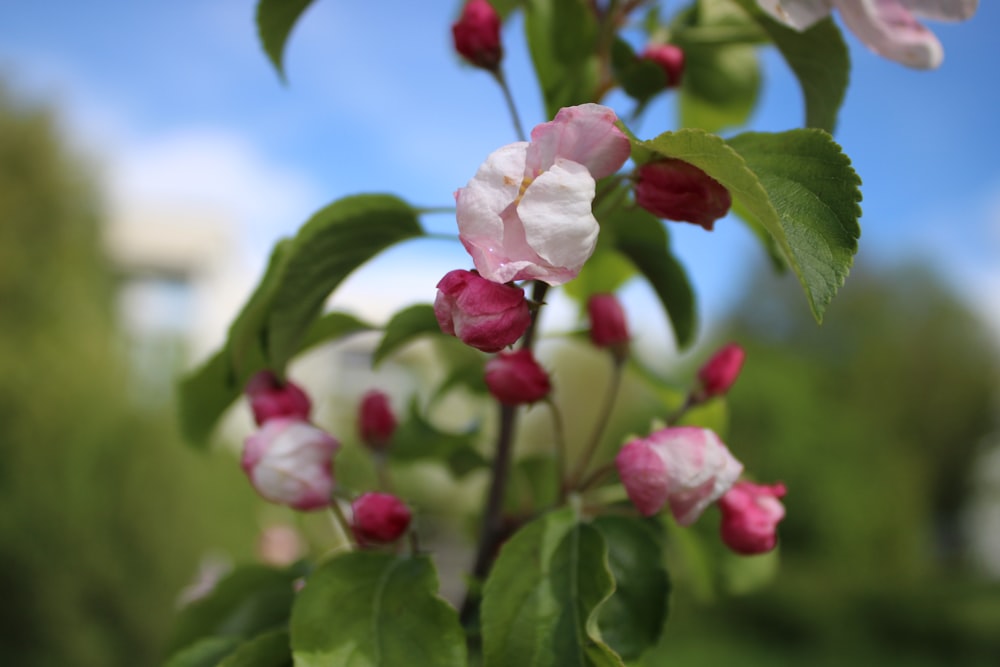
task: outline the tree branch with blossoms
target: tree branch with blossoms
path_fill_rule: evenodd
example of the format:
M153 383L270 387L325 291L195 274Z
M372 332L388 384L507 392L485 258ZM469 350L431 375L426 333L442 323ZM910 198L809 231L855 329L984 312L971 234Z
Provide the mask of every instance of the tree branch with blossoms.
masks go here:
M633 357L627 314L616 294L628 280L647 282L682 349L695 342L696 304L681 261L670 248L669 231L674 224L695 224L706 232L739 219L761 239L764 251L796 277L818 322L848 275L860 236L860 180L832 135L851 69L845 43L831 11L873 51L913 68L940 66L941 44L917 19L965 20L977 9L974 0L695 0L665 20L661 3L569 0L467 0L450 32L456 53L497 81L519 140L492 151L455 197L457 235L473 267L444 267L436 291L378 326L336 309L336 290L348 276L390 247L427 236L420 209L390 194L358 194L331 202L275 247L264 275L230 328L224 347L180 382L179 407L184 433L199 447L212 442L219 417L235 402L247 400L258 428L245 439L241 465L262 499L304 513L326 508L349 541L285 570L238 569L212 593L181 611L183 637L168 665L482 665L621 665L638 659L660 641L672 585L666 564L672 536L718 510L719 540L735 554L751 557L775 552L786 494L794 507L795 489L757 482L738 459L740 437L714 416L748 360L737 342L711 355L686 388L669 383ZM371 362L378 365L418 339L435 341L434 360L444 376L412 397L405 412L379 387L358 396L356 437L335 436L314 422L310 393L287 375L290 361L309 349L363 332L380 332ZM464 594L448 602L439 595L434 541L421 535L420 519L431 511L396 493L393 472L416 461L438 467L457 480L475 471L488 479L483 506L475 508ZM558 400L566 388L555 359L539 352L538 341L560 339L542 325L546 298L556 289L577 301L590 348L608 357L611 375L594 393L605 397L593 414ZM761 84L758 49L775 47L802 87L805 127L779 132L744 132L723 138L717 132L747 125ZM525 137L503 67L506 18L519 11L546 114ZM282 79L286 39L312 0L259 0L256 19L264 48ZM441 426L433 406L454 391L496 415L459 434ZM676 97L681 126L642 140L632 131L655 97ZM643 413L644 436L624 430L614 418L622 409L625 381L644 386L658 401ZM525 456L521 413L538 403L552 414L547 451ZM367 480L333 473L338 452L355 446L368 453L372 474ZM623 91L627 110L606 105L611 90ZM576 332L563 341L572 356L585 342Z

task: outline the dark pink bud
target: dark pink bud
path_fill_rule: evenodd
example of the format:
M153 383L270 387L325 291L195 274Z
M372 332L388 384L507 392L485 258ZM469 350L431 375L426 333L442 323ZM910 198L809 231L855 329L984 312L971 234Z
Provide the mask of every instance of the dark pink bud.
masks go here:
M520 350L500 353L488 362L485 367L485 381L490 392L497 400L506 405L518 405L534 403L546 397L551 389L549 377L545 370L540 366L528 348Z
M624 311L616 296L612 294L598 294L590 297L588 304L588 312L591 326L590 331L590 337L594 345L600 348L611 348L617 358L624 359L627 353L629 338L629 333Z
M530 311L522 289L504 284L492 282L472 271L454 270L445 275L437 286L438 292L434 305L434 312L443 332L457 337L465 343L485 352L496 352L514 343L526 330L531 320Z
M371 492L363 494L352 503L354 521L352 527L354 534L360 545L383 544L395 541L408 529L412 516L411 511L401 500L394 496L386 493Z
M491 4L486 0L470 0L465 6L460 18L452 27L455 50L474 65L492 71L498 67L503 55L500 37L501 19Z
M384 450L390 443L391 438L397 426L397 421L390 404L389 398L385 393L378 390L371 390L362 397L359 409L359 428L362 441L371 448L377 450Z
M638 171L638 178L635 189L635 198L638 205L660 218L697 224L711 232L716 220L726 215L731 205L731 198L727 189L699 168L681 160L670 158L642 165Z
M785 517L785 509L780 500L786 493L786 487L780 483L772 485L759 485L748 482L738 482L717 502L723 514L720 530L723 542L736 553L747 555L764 553L773 549L777 542L776 530L778 523Z
M311 412L311 402L307 394L297 385L289 381L281 382L274 373L268 370L262 370L254 375L247 384L245 389L257 425L261 425L271 419L279 417L289 417L308 420Z
M734 343L730 343L719 349L699 371L698 376L702 384L705 396L712 397L725 394L737 380L746 356L745 352L742 347Z
M684 52L680 47L670 44L655 44L647 46L640 56L641 59L652 61L663 69L666 75L668 88L673 88L680 84L684 67L685 59Z

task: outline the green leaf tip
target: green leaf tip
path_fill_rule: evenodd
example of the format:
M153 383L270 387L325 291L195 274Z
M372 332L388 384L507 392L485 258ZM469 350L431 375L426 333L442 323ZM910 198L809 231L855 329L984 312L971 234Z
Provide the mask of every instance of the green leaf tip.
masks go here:
M300 17L314 0L260 0L257 5L256 14L256 21L258 33L263 48L283 83L287 82L283 64L284 49L289 36Z

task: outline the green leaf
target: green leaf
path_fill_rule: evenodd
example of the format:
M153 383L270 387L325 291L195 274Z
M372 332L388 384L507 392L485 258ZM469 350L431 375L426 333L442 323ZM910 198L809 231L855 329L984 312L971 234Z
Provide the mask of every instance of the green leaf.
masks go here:
M292 660L289 633L285 628L259 635L242 644L231 654L225 659L218 663L217 667L292 667Z
M564 292L584 306L591 295L604 293L614 293L626 283L637 272L634 263L609 243L603 245L599 239L597 249L574 279L563 286ZM598 238L608 239L611 234L605 234Z
M594 101L598 92L599 62L596 52L599 28L595 15L582 0L525 0L525 25L526 37L542 92L548 117L553 118L560 108Z
M241 641L238 637L226 636L214 636L201 639L172 654L164 667L216 667L222 659L231 654L240 645Z
M802 129L779 133L745 133L726 141L698 129L669 132L639 145L633 155L680 158L700 168L727 188L733 198L767 230L802 284L815 318L820 322L827 306L842 284L852 264L860 231L860 181L849 160L829 134L820 130Z
M173 649L188 646L199 640L209 637L233 637L245 639L280 626L287 622L294 594L292 582L303 574L295 569L280 570L254 565L238 568L220 581L208 596L192 603L179 613L170 645Z
M693 342L696 326L695 297L684 270L678 261L670 251L667 232L663 223L653 215L637 207L620 207L602 219L602 235L606 230L612 238L612 245L635 266L636 270L649 282L669 317L678 346L682 348Z
M616 584L615 592L601 608L599 623L604 640L625 660L634 660L658 642L667 618L671 585L665 566L663 536L654 529L655 523L636 518L608 516L596 519L592 524L602 535L609 551L609 565Z
M313 0L260 0L257 5L256 18L259 38L266 53L282 80L286 79L283 64L284 48L289 35L303 12L312 4Z
M406 308L394 314L386 326L384 335L373 355L373 366L376 366L399 348L416 338L426 334L443 335L435 315L433 307L429 304L418 304Z
M683 49L685 56L684 74L681 82L679 100L681 125L713 131L745 125L756 104L761 84L760 68L754 42L758 41L759 31L752 20L729 0L700 0L695 9L681 14L672 33L672 40Z
M754 0L739 0L740 4L769 36L797 78L804 94L807 126L833 132L835 128L839 109L845 97L849 81L850 63L848 48L836 23L830 17L818 22L805 31L800 32L776 21L760 8Z
M454 609L437 595L439 581L428 557L400 557L380 552L362 551L344 554L329 560L312 574L295 602L291 623L291 643L296 667L393 667L397 665L424 665L466 667L465 637Z
M229 347L224 347L200 367L182 379L178 386L178 409L182 434L190 443L202 446L207 445L211 433L221 414L241 396L246 382L252 374L266 367L263 356L257 353L252 361L247 361L243 372L237 375L231 365ZM330 312L314 322L303 339L301 351L362 331L371 330L372 326L346 313Z
M614 590L614 582L607 564L607 548L601 535L594 527L579 523L570 508L547 514L524 527L505 543L484 588L481 612L485 667L601 666L625 664L600 638L596 622L598 611Z
M532 456L517 461L512 470L505 499L505 510L509 513L524 516L531 516L545 508L554 506L559 501L560 481L560 473L555 456Z
M629 43L622 39L617 38L612 48L612 66L616 79L626 94L641 103L646 102L656 94L665 90L668 83L667 76L662 67L649 60L641 59L637 56Z
M411 403L407 420L400 424L393 436L393 445L389 451L390 459L395 462L438 461L446 464L455 477L460 478L473 470L489 466L488 462L474 447L475 431L462 434L455 434L442 431L429 422L420 414L419 407L415 400Z

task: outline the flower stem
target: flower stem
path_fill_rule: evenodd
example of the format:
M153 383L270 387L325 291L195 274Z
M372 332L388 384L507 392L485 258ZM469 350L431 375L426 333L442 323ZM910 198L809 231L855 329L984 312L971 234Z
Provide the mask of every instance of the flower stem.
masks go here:
M567 482L566 487L570 489L577 489L596 451L607 424L620 388L623 371L623 362L617 358L613 358L613 369L599 417L592 432L591 437L585 448L582 456L578 461L573 473Z
M495 78L501 89L516 132L517 136L520 141L527 141L527 136L524 132L514 100L508 85L502 71L499 67L491 71Z
M338 501L334 499L329 506L333 526L338 534L340 542L347 545L349 549L353 549L355 544L349 522L340 506Z
M556 465L556 471L560 488L559 497L560 501L565 500L568 489L562 484L567 472L566 467L566 442L564 422L561 411L555 402L550 396L546 401L552 415L553 423Z

